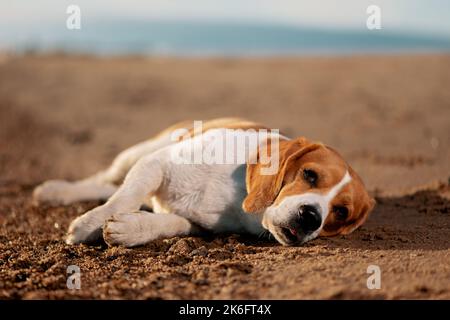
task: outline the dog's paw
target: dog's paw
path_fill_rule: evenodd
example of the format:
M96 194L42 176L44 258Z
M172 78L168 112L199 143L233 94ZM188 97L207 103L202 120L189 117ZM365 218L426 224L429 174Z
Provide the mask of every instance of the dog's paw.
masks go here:
M102 232L102 226L105 220L104 216L99 212L100 208L96 208L73 220L70 225L68 230L68 234L66 239L66 243L69 244L90 243L96 241L101 238Z
M123 213L115 214L107 220L103 228L103 237L105 241L109 246L120 245L127 247L132 247L142 245L158 238L158 236L155 231L151 226L151 222L152 214L145 212L133 212L131 213Z
M71 203L72 199L70 193L67 191L70 187L71 183L67 181L61 180L50 180L40 185L34 189L32 197L33 205L38 205L43 203L47 203L53 205L66 205Z

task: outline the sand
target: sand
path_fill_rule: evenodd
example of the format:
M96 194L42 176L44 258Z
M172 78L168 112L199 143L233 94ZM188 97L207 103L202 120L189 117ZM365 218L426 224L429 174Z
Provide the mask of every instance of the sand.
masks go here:
M368 299L450 299L450 143L450 55L336 57L265 59L198 59L130 57L110 58L56 55L1 56L0 65L0 298L19 299L49 298L228 299ZM32 205L30 197L33 187L43 181L54 178L78 179L104 168L120 150L149 137L174 122L186 119L201 120L220 116L243 116L282 130L292 136L304 135L311 139L322 141L338 149L361 176L378 203L367 223L351 235L313 240L304 246L287 248L276 243L235 235L178 238L163 240L136 249L108 248L103 244L70 246L63 243L65 231L73 218L100 203L92 202L56 207ZM66 285L68 265L78 265L81 270L81 290L69 290ZM381 271L381 289L369 290L366 285L369 265L378 265Z

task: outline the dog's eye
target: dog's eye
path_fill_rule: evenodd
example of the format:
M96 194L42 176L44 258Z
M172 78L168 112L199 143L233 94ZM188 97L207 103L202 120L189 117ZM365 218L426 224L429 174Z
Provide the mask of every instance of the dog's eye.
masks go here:
M336 206L332 208L335 215L338 220L345 220L348 216L348 209L346 207L342 206Z
M304 179L310 186L315 187L317 183L318 177L317 173L314 171L310 169L304 169L303 172L303 177Z

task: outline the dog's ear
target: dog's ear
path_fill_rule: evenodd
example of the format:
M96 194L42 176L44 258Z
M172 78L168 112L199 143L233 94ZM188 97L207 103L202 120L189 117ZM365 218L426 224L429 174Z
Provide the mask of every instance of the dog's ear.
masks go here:
M306 138L302 137L294 140L281 140L274 148L271 144L261 147L256 158L256 163L252 164L248 162L246 170L246 183L247 195L243 202L242 209L248 213L259 213L268 207L274 202L282 188L283 184L287 177L294 173L296 160L306 153L319 147L321 145L310 143ZM274 152L278 152L278 170L274 173L270 175L261 173L263 169L269 167L269 164L260 164L260 153L264 151L267 156L273 158Z
M340 234L345 235L347 235L351 233L365 223L365 222L369 216L369 215L373 209L376 203L376 202L373 198L367 197L367 198L359 211L358 217L357 218L355 222L350 225L345 227L340 233Z
M344 235L349 234L361 226L366 221L374 207L376 202L368 193L361 178L359 176L350 166L349 171L352 177L353 189L353 194L355 205L355 215L351 219L352 223L349 224L339 233Z

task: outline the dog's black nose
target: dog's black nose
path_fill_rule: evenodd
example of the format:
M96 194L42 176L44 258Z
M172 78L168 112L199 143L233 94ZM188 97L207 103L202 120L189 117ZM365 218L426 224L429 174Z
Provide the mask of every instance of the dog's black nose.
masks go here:
M317 207L312 205L305 205L300 208L300 210L298 218L298 226L299 224L301 230L306 234L310 233L315 231L321 226L322 220L320 213Z

